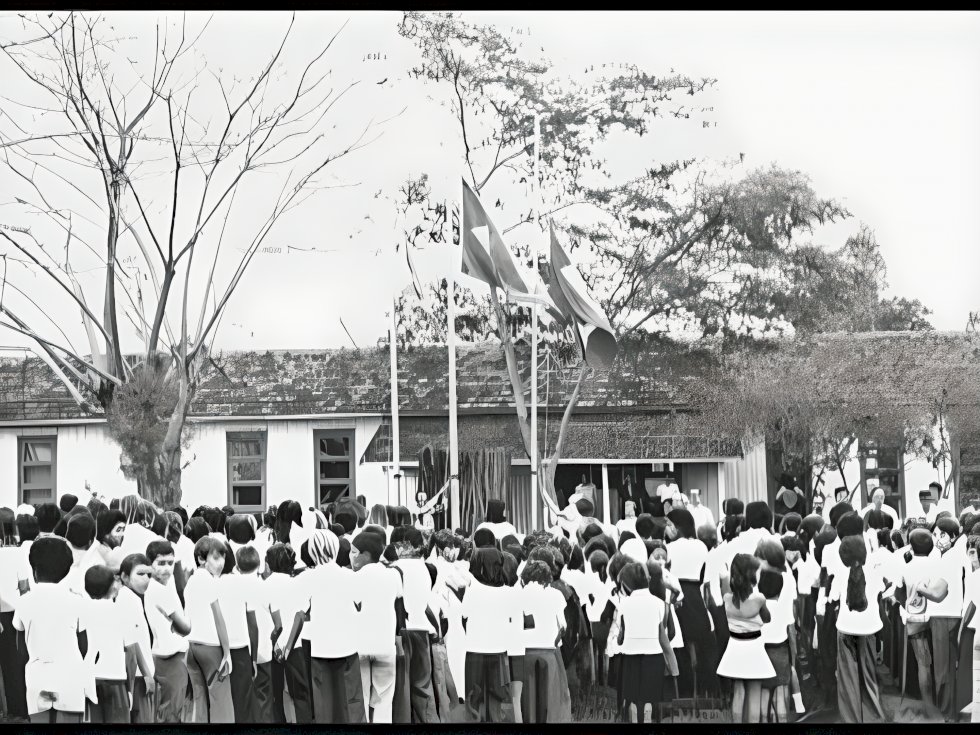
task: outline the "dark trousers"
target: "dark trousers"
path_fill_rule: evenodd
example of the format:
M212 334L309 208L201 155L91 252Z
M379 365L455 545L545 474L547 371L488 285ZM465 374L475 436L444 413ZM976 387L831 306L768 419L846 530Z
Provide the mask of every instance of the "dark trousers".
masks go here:
M955 710L956 666L959 651L957 639L957 635L960 618L946 617L930 618L930 630L932 642L933 662L933 671L936 693L936 704L947 719L955 721L957 714Z
M272 678L272 662L257 664L257 671L253 686L252 713L252 722L263 724L271 724L275 723L274 716L273 698L272 689L273 685Z
M972 683L973 650L975 631L967 626L964 630L960 645L956 676L955 711L958 713L971 704L973 696Z
M845 723L883 722L885 717L881 706L874 653L875 635L855 636L838 633L837 640L837 701L841 719Z
M130 724L130 712L129 693L126 680L110 680L96 679L96 690L98 703L87 702L91 722L101 724Z
M154 662L156 690L156 709L155 722L160 723L168 723L181 722L182 716L187 694L188 678L188 672L183 653L178 653L168 657L154 656Z
M310 667L313 685L314 715L317 724L360 724L366 722L366 712L364 704L359 655L355 654L342 658L331 659L312 657Z
M428 632L423 630L402 630L401 635L406 657L408 662L409 690L413 723L438 723L439 719L435 704L434 694L432 686L432 673L431 652Z
M302 647L296 646L290 653L284 668L284 676L294 707L296 719L296 724L313 724L313 705L311 696L309 662Z
M4 627L0 635L0 673L2 677L7 704L8 716L18 718L27 718L26 692L24 675L26 663L26 653L18 650L17 641L17 632L13 625L14 611L4 613L0 613L0 623Z
M286 723L284 700L285 676L285 666L277 661L273 661L271 665L271 683L273 700L272 703L272 718L271 722L274 724L282 724Z
M232 671L229 678L230 682L232 699L236 723L246 723L250 721L252 716L253 672L252 660L249 647L231 649Z

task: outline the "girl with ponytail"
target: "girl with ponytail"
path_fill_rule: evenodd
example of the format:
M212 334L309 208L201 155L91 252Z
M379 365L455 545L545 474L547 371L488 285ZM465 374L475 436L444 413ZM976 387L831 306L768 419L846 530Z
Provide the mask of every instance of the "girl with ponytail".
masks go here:
M841 541L839 554L847 573L834 576L828 600L841 600L837 622L837 688L838 708L843 721L850 723L884 721L884 714L881 706L875 660L875 636L883 628L878 599L886 587L881 572L867 564L867 547L862 536L848 536Z

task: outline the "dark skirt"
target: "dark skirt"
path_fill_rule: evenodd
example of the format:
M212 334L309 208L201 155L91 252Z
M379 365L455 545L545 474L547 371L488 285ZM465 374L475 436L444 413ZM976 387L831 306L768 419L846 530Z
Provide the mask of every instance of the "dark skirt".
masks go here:
M719 659L717 640L711 630L711 619L703 599L700 582L681 579L680 583L684 594L683 605L676 609L678 623L681 629L687 655L677 655L679 668L678 687L682 697L692 696L696 683L698 690L715 696L719 689L717 670Z
M763 680L762 686L771 689L780 686L789 686L791 682L791 666L790 651L788 642L774 644L765 644L765 650L776 673L775 677Z
M359 656L355 653L343 658L322 658L312 657L310 666L313 689L313 705L314 721L318 724L360 724L366 721Z
M522 692L522 711L524 723L559 723L571 721L571 700L565 667L558 648L541 649L528 649L524 658L524 686Z
M623 654L620 669L622 685L622 699L631 704L635 704L639 707L648 703L655 705L663 700L663 693L665 673L665 663L663 654L635 654L629 655Z
M509 660L506 653L488 654L469 652L466 653L464 677L466 686L465 704L467 720L477 722L514 723L514 710L509 687L511 681Z

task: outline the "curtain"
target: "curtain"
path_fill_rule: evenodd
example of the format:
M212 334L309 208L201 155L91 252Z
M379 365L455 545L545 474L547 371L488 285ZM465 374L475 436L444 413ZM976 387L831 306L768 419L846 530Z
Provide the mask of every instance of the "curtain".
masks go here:
M723 462L725 483L725 497L737 497L747 504L757 500L768 501L768 485L765 441L760 441L746 451L744 457L733 462Z
M501 448L460 453L460 481L461 524L468 533L472 533L485 517L486 502L491 499L498 499L507 502L510 471L510 454Z
M437 450L430 443L419 452L419 474L417 484L417 492L425 492L425 499L430 499L442 488L449 478L449 471L448 452L441 449ZM433 525L436 531L447 527L451 518L450 511L450 494L448 489L433 514Z

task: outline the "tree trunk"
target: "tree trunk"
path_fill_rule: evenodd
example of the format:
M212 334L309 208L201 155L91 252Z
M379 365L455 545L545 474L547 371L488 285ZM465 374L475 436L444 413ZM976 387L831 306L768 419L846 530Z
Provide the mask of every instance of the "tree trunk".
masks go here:
M140 496L162 509L168 510L180 504L182 498L181 481L181 449L179 445L175 451L162 450L154 461L137 469L137 485Z

